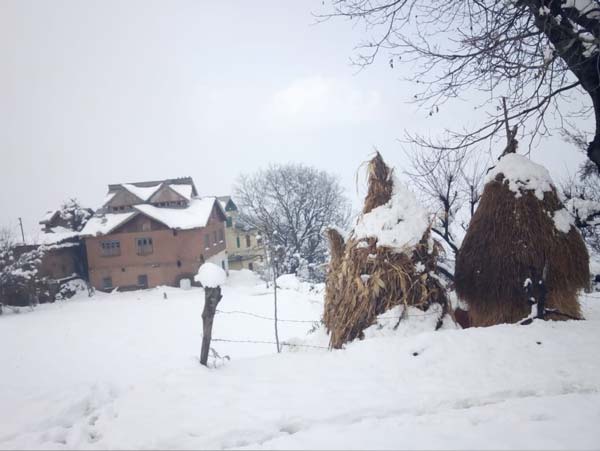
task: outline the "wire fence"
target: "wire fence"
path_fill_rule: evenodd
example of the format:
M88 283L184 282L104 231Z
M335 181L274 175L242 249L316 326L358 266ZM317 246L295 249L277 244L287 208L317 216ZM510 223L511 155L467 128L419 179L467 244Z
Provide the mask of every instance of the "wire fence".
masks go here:
M211 338L211 342L236 343L270 345L277 345L281 347L322 349L329 350L330 346L323 346L298 343L292 343L284 341L279 342L279 344L275 341L247 339ZM215 313L222 315L241 315L259 319L272 322L276 321L286 323L298 323L311 324L315 326L322 323L322 319L304 320L306 319L287 319L277 318L239 310L233 310L227 311L217 309ZM395 316L379 316L376 320L399 320L408 317L425 317L434 315L439 316L442 312L435 311L433 312L411 313L406 313Z
M211 342L241 343L256 344L261 344L276 345L277 343L273 341L259 340L239 340L216 338L212 338ZM312 348L321 349L329 349L329 347L315 345L311 345L298 343L291 343L283 341L279 343L279 346L298 347Z
M391 320L403 318L408 317L423 317L435 315L439 316L442 312L424 312L417 314L411 313L407 313L403 315L393 316L378 316L377 319L380 320ZM237 310L229 311L217 310L216 311L217 314L235 314L244 315L261 319L271 321L275 321L275 318L244 311ZM310 324L319 323L322 321L321 319L305 320L285 319L277 318L277 322L302 323L312 323Z

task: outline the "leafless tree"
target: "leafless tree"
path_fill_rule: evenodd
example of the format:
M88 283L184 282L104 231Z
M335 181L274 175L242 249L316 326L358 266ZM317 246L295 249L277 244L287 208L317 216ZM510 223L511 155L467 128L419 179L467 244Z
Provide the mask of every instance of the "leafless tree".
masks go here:
M500 97L505 97L510 114L508 120L532 140L551 131L547 118L556 118L562 127L569 118L595 117L595 136L586 146L586 154L600 172L600 4L598 0L505 0L331 0L332 9L316 17L323 19L342 17L364 24L371 38L359 45L356 63L361 66L372 64L380 53L386 52L391 66L400 61L410 63L414 69L409 79L423 87L414 97L416 102L428 107L433 115L449 99L465 95L465 91L482 91L487 94L477 109L486 112L482 122L472 129L448 131L448 136L440 141L410 134L406 136L410 141L436 149L456 149L475 146L485 140L490 140L502 131L505 121L499 103Z
M336 177L315 168L296 164L274 165L250 175L244 175L239 178L235 191L235 196L240 208L240 221L258 230L270 247L279 254L277 273L296 272L303 263L314 267L325 262L327 247L324 234L326 228L333 225L346 227L349 220L350 206Z
M431 230L448 245L455 255L458 251L459 243L452 228L458 212L467 204L469 208L469 217L473 215L481 194L486 166L480 164L476 154L465 149L460 149L453 151L446 151L427 148L419 152L412 152L409 156L411 163L411 168L406 172L419 193L432 211L437 215Z
M575 224L580 231L585 241L595 253L600 253L600 177L595 172L580 179L572 176L563 181L561 185L561 190L565 200L565 204L572 216Z

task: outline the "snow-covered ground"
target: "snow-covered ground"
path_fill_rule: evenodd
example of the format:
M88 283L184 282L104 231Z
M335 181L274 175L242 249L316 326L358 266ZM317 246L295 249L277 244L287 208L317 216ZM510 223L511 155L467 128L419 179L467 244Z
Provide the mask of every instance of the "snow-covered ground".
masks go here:
M528 326L509 325L461 330L449 327L433 333L429 316L407 318L395 333L373 326L364 341L352 343L341 351L304 347L277 354L273 344L213 342L214 349L231 359L210 370L198 364L202 326L203 290L161 288L140 292L101 294L38 307L35 311L0 316L0 448L108 449L123 448L305 448L548 449L600 449L600 295L583 296L582 301L587 321L537 322ZM306 335L322 312L322 293L287 279L279 293L279 318L307 321L279 323L282 340L322 346L327 343L322 331ZM249 272L232 272L218 308L223 311L244 311L267 317L274 315L272 293ZM273 323L260 317L223 312L215 318L214 338L273 342Z

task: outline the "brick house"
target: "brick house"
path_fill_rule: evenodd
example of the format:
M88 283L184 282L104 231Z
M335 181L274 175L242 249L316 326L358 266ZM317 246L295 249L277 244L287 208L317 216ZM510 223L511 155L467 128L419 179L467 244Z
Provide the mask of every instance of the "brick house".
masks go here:
M81 233L85 240L90 282L96 289L109 290L118 287L123 290L154 287L160 285L179 286L181 279L193 279L200 265L206 261L211 261L228 270L225 237L225 227L226 215L217 199L213 197L199 198L192 178L183 178L135 183L109 185L107 196L103 205L87 223Z
M258 270L263 264L265 251L262 245L258 231L244 224L238 219L239 213L238 207L230 196L220 196L218 199L226 215L226 239L228 256L229 268L237 270L242 269Z

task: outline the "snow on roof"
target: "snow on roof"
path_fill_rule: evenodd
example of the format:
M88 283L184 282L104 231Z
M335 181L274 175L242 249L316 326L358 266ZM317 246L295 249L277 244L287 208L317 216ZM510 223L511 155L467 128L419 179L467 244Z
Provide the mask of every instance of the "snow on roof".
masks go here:
M385 204L375 208L370 212L363 215L358 218L353 234L354 239L362 239L372 237L377 239L377 246L387 247L398 250L402 250L406 247L415 245L421 240L429 225L428 213L421 207L414 194L403 184L394 178L392 198Z
M148 204L135 205L134 209L164 224L170 228L177 229L187 229L198 228L206 226L215 203L215 197L208 197L200 199L192 199L187 208L170 208L158 207Z
M101 204L101 206L105 206L107 204L113 199L116 194L116 192L108 192Z
M527 158L521 155L512 153L503 156L497 164L488 174L485 181L487 183L495 179L498 174L504 175L504 182L508 182L509 189L514 192L516 197L520 197L523 190L528 190L533 191L538 199L543 200L544 193L552 190L553 183L548 170L544 167L531 161Z
M59 211L55 210L48 210L44 215L44 216L40 222L40 224L44 224L50 222L53 218L55 214Z
M134 212L118 213L110 213L95 215L89 219L82 231L79 234L83 236L89 236L104 235L109 233L117 227L130 219L139 213L135 210Z
M201 283L203 287L208 287L212 288L220 286L224 284L226 280L226 274L224 270L219 266L215 264L210 262L205 262L199 269L197 275L194 277L196 281Z
M143 187L137 186L133 184L122 184L123 187L136 196L142 200L146 201L158 190L161 185L160 182L155 185L147 187Z
M192 199L193 187L191 184L169 184L169 187L179 194L180 195L184 197L185 199L190 200Z
M47 232L41 231L36 235L29 236L26 240L27 244L48 245L59 243L65 240L79 236L80 232L73 231L69 229L62 227L58 226L51 229L51 232Z

